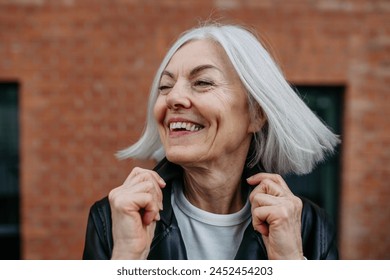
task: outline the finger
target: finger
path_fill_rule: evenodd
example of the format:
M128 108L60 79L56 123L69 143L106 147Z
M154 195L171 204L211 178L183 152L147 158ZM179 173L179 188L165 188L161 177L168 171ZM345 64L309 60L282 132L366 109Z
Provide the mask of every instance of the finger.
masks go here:
M150 185L144 183L150 183L154 186L155 190L158 195L158 199L162 201L162 197L161 188L165 187L165 185L166 185L164 181L156 172L149 170L136 167L132 171L124 183L123 186L131 186L131 188L136 188L134 187L138 186L135 191L141 191L139 192L146 191L152 193L152 190L150 189ZM148 187L144 189L140 186L145 186ZM162 203L161 201L161 205L162 207Z
M129 194L129 197L135 193L146 193L151 194L155 202L159 204L159 209L162 210L162 206L163 195L161 190L156 184L154 181L146 181L139 183L135 186L132 187Z
M135 167L126 179L124 183L125 184L133 184L139 182L150 180L153 180L157 182L159 187L162 188L166 185L165 181L161 178L157 172L150 170L137 167Z
M159 184L160 188L164 188L166 185L166 183L162 177L156 172L151 170L150 173L151 171L151 173L155 178Z
M151 202L153 202L157 205L160 210L162 210L162 200L163 196L160 188L156 188L154 183L150 181L145 182L141 182L134 186L128 186L124 185L114 189L109 193L109 200L111 205L116 209L133 210L137 211L141 208L143 208L146 202L145 198L151 198Z
M265 206L266 207L258 207L254 209L252 209L252 224L255 230L259 232L263 235L268 236L269 234L269 224L266 219L268 219L270 214L270 210L269 207Z
M156 186L157 184L156 182L152 181L144 181L131 186L127 185L123 185L112 190L109 194L110 201L111 200L120 201L124 203L125 206L129 200L130 202L133 198L134 194L141 193L148 193L152 194L155 198L156 201L162 201L162 192L160 188Z
M282 195L286 194L286 190L283 188L277 183L267 178L268 179L263 179L258 186L255 187L251 193L250 198L258 193L262 193L271 195L276 196L284 196Z
M141 216L142 216L142 220L144 225L148 225L155 221L159 221L160 219L160 213L158 212L148 211L144 211Z
M279 205L282 203L280 198L272 195L261 193L254 193L256 194L251 194L250 199L250 201L252 209L256 208L257 207L270 206L274 206Z
M252 185L256 185L261 183L262 181L266 179L271 180L280 185L283 189L287 189L289 190L288 186L284 180L279 174L267 173L258 173L248 178L247 179L248 184Z
M138 194L134 194L133 200L131 204L128 209L127 214L133 215L136 211L141 217L144 225L148 225L154 221L159 219L159 206L152 194L146 193L136 193Z

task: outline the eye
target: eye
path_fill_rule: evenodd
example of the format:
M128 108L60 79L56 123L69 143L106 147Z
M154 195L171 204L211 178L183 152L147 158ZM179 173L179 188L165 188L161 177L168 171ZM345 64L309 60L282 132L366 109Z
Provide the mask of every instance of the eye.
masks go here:
M198 80L193 83L193 85L194 87L199 88L203 90L208 89L214 86L215 85L214 82L207 80Z
M158 88L158 90L160 94L165 94L169 92L169 91L172 87L168 85L160 85Z

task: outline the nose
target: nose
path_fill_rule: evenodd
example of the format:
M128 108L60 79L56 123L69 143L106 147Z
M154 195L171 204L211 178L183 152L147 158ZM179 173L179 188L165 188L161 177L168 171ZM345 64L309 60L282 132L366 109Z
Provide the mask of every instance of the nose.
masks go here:
M166 103L168 108L170 109L177 110L181 108L183 109L187 109L191 107L190 93L188 88L187 88L185 84L177 82L166 96Z

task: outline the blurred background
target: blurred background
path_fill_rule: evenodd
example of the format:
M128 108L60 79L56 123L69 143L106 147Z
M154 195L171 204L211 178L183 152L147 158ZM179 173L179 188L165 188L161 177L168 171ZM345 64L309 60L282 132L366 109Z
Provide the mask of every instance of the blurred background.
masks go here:
M81 259L88 213L93 202L107 195L111 189L120 185L134 166L153 167L153 161L116 160L114 153L136 141L143 129L149 88L156 70L168 47L184 30L209 20L245 25L256 30L282 68L289 82L294 85L311 108L342 137L342 142L336 154L307 176L286 178L294 192L308 196L327 210L337 227L341 259L390 259L390 150L389 116L390 58L390 1L386 0L182 0L0 0L0 259Z

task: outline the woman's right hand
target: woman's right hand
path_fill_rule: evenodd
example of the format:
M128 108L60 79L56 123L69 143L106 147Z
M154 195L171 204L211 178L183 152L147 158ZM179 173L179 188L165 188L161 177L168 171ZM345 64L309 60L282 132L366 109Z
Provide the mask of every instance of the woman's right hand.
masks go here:
M135 167L122 185L112 190L108 195L112 214L112 227L114 246L112 255L112 259L146 259L148 254L153 237L156 223L160 218L159 210L162 210L162 193L161 188L165 187L165 181L154 171Z

